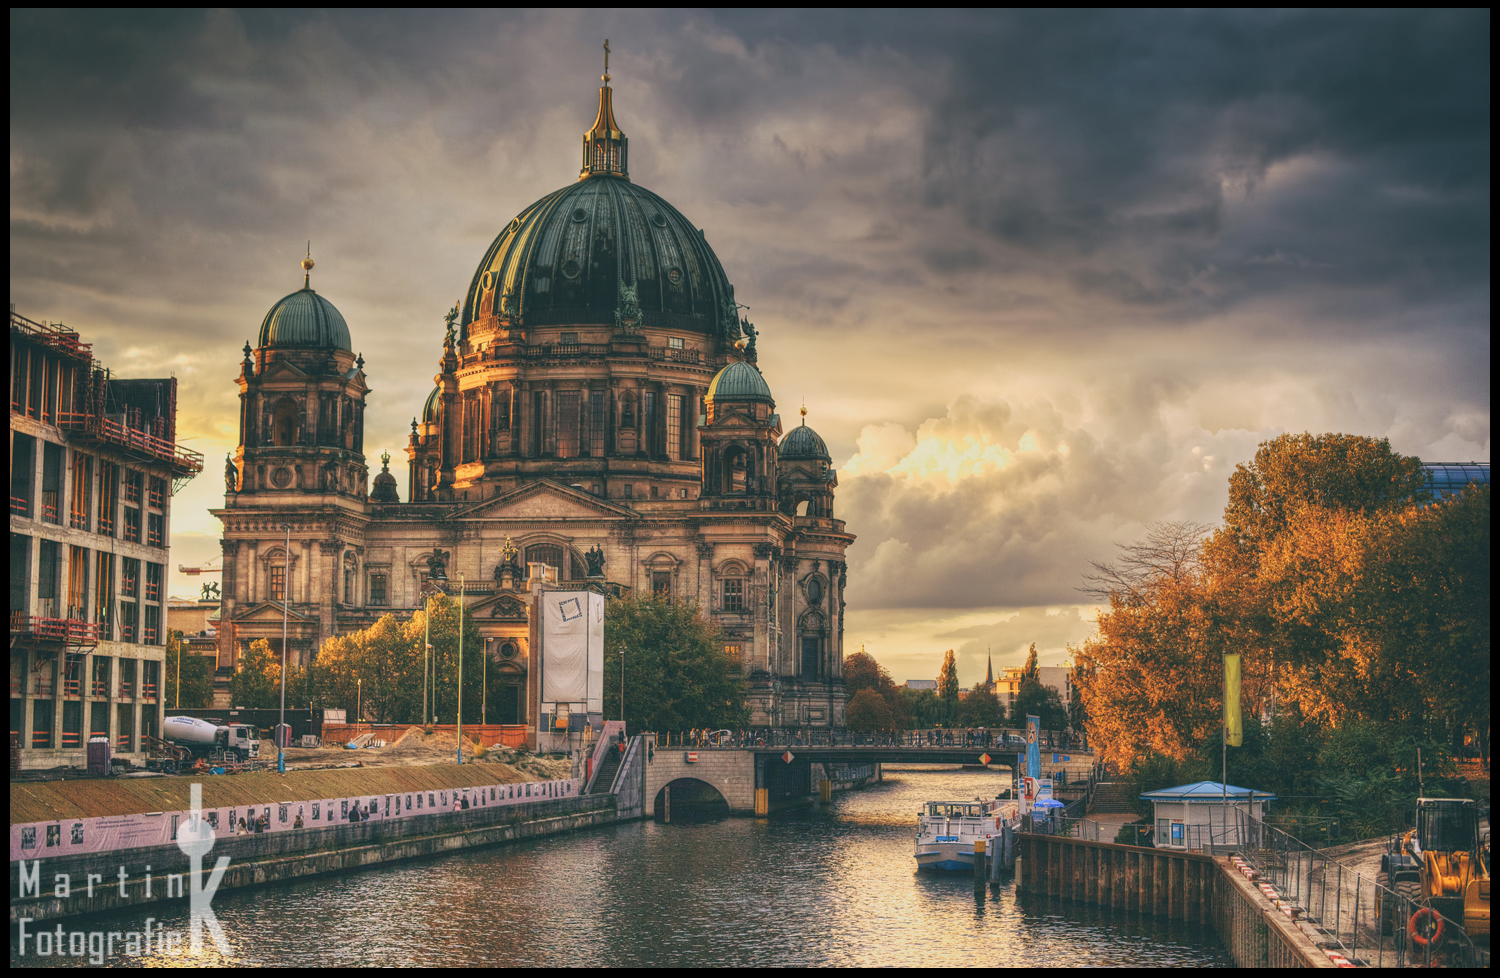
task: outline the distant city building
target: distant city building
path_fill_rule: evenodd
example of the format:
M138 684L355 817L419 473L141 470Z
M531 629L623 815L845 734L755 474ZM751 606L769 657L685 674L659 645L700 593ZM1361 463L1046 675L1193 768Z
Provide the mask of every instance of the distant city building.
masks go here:
M1467 484L1489 485L1490 481L1490 463L1470 463L1431 463L1423 465L1427 472L1427 485L1436 500L1460 493Z
M24 768L83 765L87 740L108 736L115 755L143 763L142 735L156 735L163 719L166 579L172 496L202 468L202 456L175 444L176 379L126 380L111 376L73 329L35 322L11 311L11 538L10 603L11 733Z
M907 680L905 684L906 688L914 690L929 690L936 691L938 688L938 682L934 679L919 679L915 680Z

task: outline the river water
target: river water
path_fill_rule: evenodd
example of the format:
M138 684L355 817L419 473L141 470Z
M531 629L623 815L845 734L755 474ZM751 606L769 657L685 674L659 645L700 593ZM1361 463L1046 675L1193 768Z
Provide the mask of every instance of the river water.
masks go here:
M1006 774L952 771L888 772L884 784L836 795L832 805L767 820L736 818L691 826L630 823L378 869L220 894L212 905L234 952L229 962L214 953L111 957L115 965L429 966L1109 966L1227 966L1231 963L1212 930L1044 900L1018 903L1010 874L980 901L968 876L917 874L912 856L917 812L923 802L993 796ZM66 930L140 930L144 915L139 912L65 922ZM13 927L11 966L81 963L19 954ZM166 930L187 929L186 911L163 918Z

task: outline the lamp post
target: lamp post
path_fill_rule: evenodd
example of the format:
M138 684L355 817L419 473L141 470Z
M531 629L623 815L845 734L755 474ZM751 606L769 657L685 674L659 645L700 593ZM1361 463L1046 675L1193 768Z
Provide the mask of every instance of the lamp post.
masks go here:
M356 724L362 723L362 677L357 680L357 697L356 720Z
M283 640L281 650L281 670L280 715L276 736L278 751L277 771L282 774L286 772L284 743L285 739L285 691L287 664L288 624L288 616L290 585L290 551L289 542L290 524L284 523L281 527L285 534L284 552L283 593L282 597L283 611ZM180 674L180 650L179 652L179 676Z
M458 665L457 688L458 695L457 716L457 739L456 744L457 764L462 765L462 672L464 595L465 577L461 573L458 600L459 611L458 636Z
M486 725L488 721L487 706L487 663L490 656L490 646L493 639L485 637L483 650L482 669L482 694L481 725Z
M423 699L422 721L424 725L428 722L428 681L429 659L432 648L430 641L430 595L426 595L424 606L424 650Z
M625 701L625 655L627 646L623 643L620 648L621 666L621 718L623 724L626 720Z

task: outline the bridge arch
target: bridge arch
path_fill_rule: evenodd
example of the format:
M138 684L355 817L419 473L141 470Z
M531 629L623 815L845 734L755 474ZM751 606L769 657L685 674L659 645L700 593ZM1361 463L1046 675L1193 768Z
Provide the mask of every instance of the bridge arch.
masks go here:
M658 791L654 800L655 821L673 823L710 821L729 816L730 803L716 786L696 777L680 777L669 782Z

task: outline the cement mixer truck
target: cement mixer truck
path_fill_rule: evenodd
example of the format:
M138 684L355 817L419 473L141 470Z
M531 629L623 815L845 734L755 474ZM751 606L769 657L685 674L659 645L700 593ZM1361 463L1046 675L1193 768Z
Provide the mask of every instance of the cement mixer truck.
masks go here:
M192 757L200 757L211 760L230 759L241 761L259 756L259 743L257 727L241 724L226 724L185 716L165 717L162 728L162 739L173 746L188 751Z

